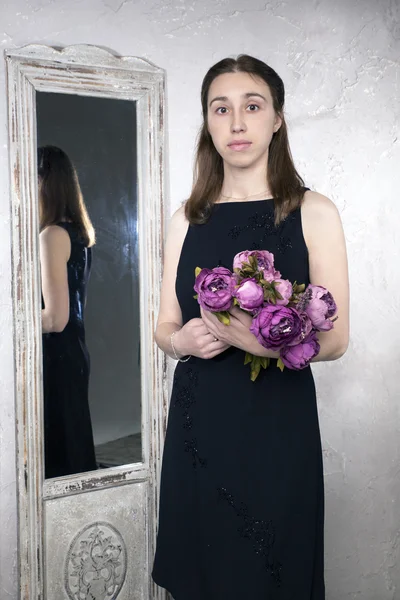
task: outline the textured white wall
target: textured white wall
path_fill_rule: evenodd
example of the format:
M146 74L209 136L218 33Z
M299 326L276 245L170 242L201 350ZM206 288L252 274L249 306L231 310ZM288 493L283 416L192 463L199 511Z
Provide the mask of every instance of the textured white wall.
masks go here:
M314 370L317 380L326 472L326 561L327 599L394 600L400 598L399 544L400 540L400 427L399 402L400 316L398 294L400 283L398 230L400 175L399 105L400 7L398 0L286 0L206 0L196 1L174 0L16 0L0 7L0 47L4 49L36 42L59 46L81 43L99 44L122 54L144 56L167 70L168 94L170 197L169 213L189 194L192 167L187 158L193 154L194 140L200 120L199 87L208 66L225 56L245 52L266 60L283 76L287 89L287 107L294 157L309 186L333 198L342 213L348 245L352 291L352 339L349 351L340 362L316 366ZM0 598L16 600L16 522L15 503L13 362L11 326L9 204L6 110L6 93L0 94L0 379L1 383L0 434L1 475L0 486L1 541ZM0 86L4 91L5 76L3 62L0 66Z

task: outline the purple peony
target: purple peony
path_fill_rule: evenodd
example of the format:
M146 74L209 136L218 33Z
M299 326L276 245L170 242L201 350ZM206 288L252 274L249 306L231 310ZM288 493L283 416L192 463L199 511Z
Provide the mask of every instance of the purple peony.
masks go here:
M234 258L233 269L237 268L242 269L244 264L249 262L249 257L253 256L257 259L258 269L263 275L266 280L271 282L275 279L280 278L281 274L274 269L274 255L266 250L256 250L252 251L243 251L237 254Z
M282 299L276 298L277 305L281 305L285 306L288 304L293 292L293 288L291 282L287 280L285 280L279 278L279 279L275 280L275 288L279 293L282 297Z
M246 279L241 282L240 286L236 289L234 294L238 301L241 309L252 312L262 306L264 299L264 292L262 287L253 279Z
M264 279L269 282L271 283L272 282L281 279L281 273L273 268L268 271L264 271L263 274Z
M258 265L261 268L270 268L274 263L274 259L273 254L267 251L262 251L257 250L253 251L243 251L239 253L234 257L233 268L237 268L242 269L244 264L249 264L249 257L254 255L257 259Z
M294 346L300 343L311 333L312 329L312 323L310 319L306 313L300 313L301 326L301 330L299 336L292 341L288 346Z
M299 314L296 309L288 307L267 304L253 319L250 331L254 334L261 345L268 349L279 350L284 346L290 343L300 335L302 322Z
M300 298L297 308L300 312L305 312L310 318L314 328L320 331L330 331L333 327L333 323L330 319L336 315L337 307L333 297L329 291L323 287L310 284Z
M311 361L320 351L320 346L315 331L313 331L301 342L294 346L287 346L281 350L281 359L285 366L293 370L300 370L308 366Z
M223 267L217 267L213 269L202 269L196 278L194 288L198 295L198 303L206 310L216 312L229 310L232 305L234 291L235 281L230 271Z

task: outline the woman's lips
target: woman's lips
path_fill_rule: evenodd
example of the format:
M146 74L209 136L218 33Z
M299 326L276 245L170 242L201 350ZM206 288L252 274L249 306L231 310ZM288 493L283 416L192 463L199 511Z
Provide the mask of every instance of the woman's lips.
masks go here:
M235 142L228 145L228 147L232 150L238 152L248 149L251 145L251 142Z

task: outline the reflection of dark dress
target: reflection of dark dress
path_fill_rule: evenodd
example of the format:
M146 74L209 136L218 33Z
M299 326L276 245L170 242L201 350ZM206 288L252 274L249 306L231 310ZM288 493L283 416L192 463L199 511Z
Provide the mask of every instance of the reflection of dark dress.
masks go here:
M96 465L88 398L89 370L89 355L85 344L84 309L86 298L86 288L91 268L91 249L85 247L79 236L76 225L72 223L59 223L69 234L71 242L71 254L67 266L70 303L70 316L68 324L61 333L43 333L44 422L45 436L45 474L46 478L82 472L97 469Z
M175 600L321 600L325 599L323 569L323 519L324 507L322 457L314 382L310 367L298 372L286 368L282 374L274 359L267 371L262 370L255 383L250 381L249 366L243 366L244 352L234 347L211 360L192 358L186 363L178 363L175 371L164 451L160 496L159 526L153 576L155 582L169 590ZM177 271L176 290L184 322L199 316L199 306L193 298L194 271L197 266L210 268L220 265L231 268L234 255L243 250L264 249L274 253L276 266L283 278L309 284L308 254L302 232L300 209L293 212L278 228L274 227L274 206L272 200L216 204L206 225L190 226L185 239Z

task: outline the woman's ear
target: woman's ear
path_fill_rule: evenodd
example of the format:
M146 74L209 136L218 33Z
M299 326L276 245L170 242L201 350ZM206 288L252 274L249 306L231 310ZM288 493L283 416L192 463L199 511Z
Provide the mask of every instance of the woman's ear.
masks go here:
M276 114L275 119L274 127L273 129L274 133L277 133L280 128L282 124L283 120L282 116L280 114Z

